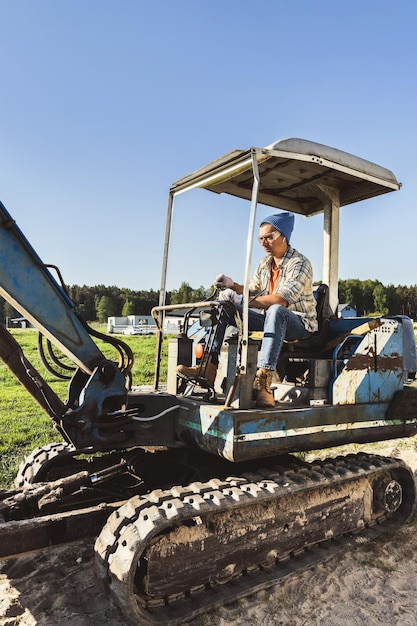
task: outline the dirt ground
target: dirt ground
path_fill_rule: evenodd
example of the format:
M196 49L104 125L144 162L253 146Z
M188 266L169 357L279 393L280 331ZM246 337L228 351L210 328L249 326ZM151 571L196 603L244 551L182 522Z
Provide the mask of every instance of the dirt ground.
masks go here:
M191 625L246 626L252 624L259 626L357 626L417 626L417 515L408 524L390 535L371 543L359 546L336 561L318 566L291 580L194 620ZM96 586L93 571L93 542L78 542L68 546L53 549L43 553L0 562L0 626L55 626L59 625L90 626L94 623L114 626L126 623L123 615ZM410 440L383 444L382 454L402 457L415 472L417 468L416 438Z

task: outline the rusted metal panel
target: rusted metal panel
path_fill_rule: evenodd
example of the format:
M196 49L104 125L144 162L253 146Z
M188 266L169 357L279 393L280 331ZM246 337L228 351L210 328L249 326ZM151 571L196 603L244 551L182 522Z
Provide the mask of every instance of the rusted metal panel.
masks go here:
M381 402L389 401L395 393L403 388L403 380L404 374L402 357L403 353L403 331L402 324L395 320L384 319L381 325L366 333L359 342L353 353L345 359L341 359L342 365L336 376L332 386L332 404L351 404Z

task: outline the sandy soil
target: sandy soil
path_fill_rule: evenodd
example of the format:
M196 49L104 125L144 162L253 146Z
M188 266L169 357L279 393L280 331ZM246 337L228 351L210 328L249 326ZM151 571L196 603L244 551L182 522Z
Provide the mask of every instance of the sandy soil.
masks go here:
M411 522L391 535L375 542L359 546L334 562L322 565L266 592L262 592L194 620L193 625L245 626L251 624L259 626L357 626L415 626L417 622L417 515ZM0 562L0 626L55 626L60 625L89 626L93 623L114 626L126 623L123 616L109 601L95 585L93 570L93 542L78 542L67 546L13 560ZM415 472L417 468L416 438L410 440L383 444L381 454L402 457Z

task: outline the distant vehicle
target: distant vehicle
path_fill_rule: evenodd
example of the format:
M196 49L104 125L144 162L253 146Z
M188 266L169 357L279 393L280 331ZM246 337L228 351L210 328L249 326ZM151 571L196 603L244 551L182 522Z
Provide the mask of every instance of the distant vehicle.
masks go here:
M146 328L142 327L135 327L131 326L133 327L127 327L123 332L124 335L142 335L147 333L147 332Z
M157 332L156 326L148 325L145 325L141 326L133 326L125 328L123 332L124 335L146 335L153 334Z

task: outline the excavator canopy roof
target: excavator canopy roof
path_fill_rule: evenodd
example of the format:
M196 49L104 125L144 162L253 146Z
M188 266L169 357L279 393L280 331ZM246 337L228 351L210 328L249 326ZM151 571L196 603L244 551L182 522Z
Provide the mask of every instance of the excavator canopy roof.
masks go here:
M216 193L225 193L248 200L251 199L253 180L253 157L256 156L260 181L257 201L268 206L309 216L323 211L323 198L320 192L321 186L339 189L340 206L346 205L399 189L401 185L390 170L340 150L302 139L292 138L278 141L264 148L251 148L247 150L234 150L203 167L173 183L170 190L173 195L184 192L195 187L205 188Z

